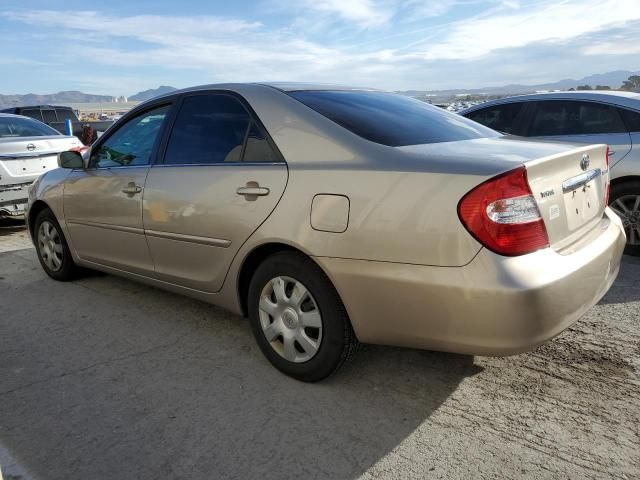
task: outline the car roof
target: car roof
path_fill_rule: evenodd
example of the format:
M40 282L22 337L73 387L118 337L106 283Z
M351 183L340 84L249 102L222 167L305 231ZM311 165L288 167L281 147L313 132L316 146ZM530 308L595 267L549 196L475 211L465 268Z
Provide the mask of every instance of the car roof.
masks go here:
M195 86L177 90L155 97L151 100L156 100L186 93L204 90L214 90L218 89L235 91L247 86L259 86L279 90L283 92L306 91L381 91L372 88L364 87L357 87L334 84L295 82L240 82L236 83L228 83L208 84Z
M488 101L463 110L459 113L463 115L490 106L523 101L532 101L555 100L563 99L568 100L587 100L608 103L640 110L640 93L609 90L593 90L589 91L569 91L545 92L513 96L495 100Z

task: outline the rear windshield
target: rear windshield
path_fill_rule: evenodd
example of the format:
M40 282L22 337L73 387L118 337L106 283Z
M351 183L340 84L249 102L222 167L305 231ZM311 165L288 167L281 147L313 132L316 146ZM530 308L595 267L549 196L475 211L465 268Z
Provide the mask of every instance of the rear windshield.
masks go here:
M294 98L343 127L365 139L388 146L401 146L455 141L500 136L497 132L470 120L415 99L401 95L383 92L353 91L295 91L288 94Z
M29 137L42 136L61 135L58 131L42 123L32 119L24 117L4 117L0 116L0 138L15 137Z

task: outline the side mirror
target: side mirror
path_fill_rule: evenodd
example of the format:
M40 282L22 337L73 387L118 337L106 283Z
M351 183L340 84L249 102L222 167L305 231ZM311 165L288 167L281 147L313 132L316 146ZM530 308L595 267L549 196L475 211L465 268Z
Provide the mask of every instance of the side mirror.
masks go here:
M58 166L62 168L71 169L84 169L84 161L82 156L79 152L73 151L67 151L61 152L58 156Z

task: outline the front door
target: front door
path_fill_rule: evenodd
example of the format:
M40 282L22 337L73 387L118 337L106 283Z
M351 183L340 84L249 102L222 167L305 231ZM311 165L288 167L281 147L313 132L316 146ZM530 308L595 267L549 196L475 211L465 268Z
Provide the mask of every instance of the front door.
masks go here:
M92 149L88 169L72 171L65 184L64 201L65 218L73 247L81 259L137 273L148 274L153 273L153 265L145 238L142 221L142 202L146 178L150 168L165 118L169 110L170 105L162 105L130 119Z
M151 168L146 182L143 211L144 225L148 243L156 268L156 278L202 291L214 292L220 289L233 258L240 247L274 209L284 190L288 174L286 165L268 138L264 129L237 97L222 93L199 94L185 96L168 139L164 161Z

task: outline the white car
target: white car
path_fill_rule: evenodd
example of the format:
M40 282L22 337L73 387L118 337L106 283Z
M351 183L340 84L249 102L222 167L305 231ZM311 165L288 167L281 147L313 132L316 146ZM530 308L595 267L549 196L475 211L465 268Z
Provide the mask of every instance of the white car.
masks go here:
M0 113L0 218L23 218L28 196L28 187L43 173L57 167L57 157L58 153L76 148L80 149L84 146L77 137L64 135L43 123L31 118L17 115Z

